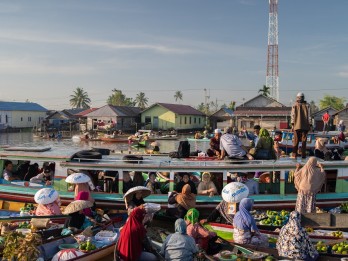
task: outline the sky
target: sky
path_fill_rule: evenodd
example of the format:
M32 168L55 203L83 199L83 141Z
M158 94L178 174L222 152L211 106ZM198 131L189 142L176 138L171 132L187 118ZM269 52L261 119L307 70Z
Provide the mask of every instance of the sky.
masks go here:
M48 109L58 110L71 108L69 99L78 86L89 94L92 108L104 106L113 89L121 90L128 97L135 98L139 92L144 92L150 105L156 102L175 103L174 95L177 90L183 92L183 99L180 103L195 106L205 101L205 94L209 102L213 101L221 105L236 101L237 106L256 96L265 83L266 77L268 23L268 0L260 0L93 0L30 0L1 0L0 5L0 101L36 102ZM298 91L304 92L307 101L318 102L326 94L348 98L348 29L348 0L279 0L278 13L279 35L279 83L280 102L290 106Z

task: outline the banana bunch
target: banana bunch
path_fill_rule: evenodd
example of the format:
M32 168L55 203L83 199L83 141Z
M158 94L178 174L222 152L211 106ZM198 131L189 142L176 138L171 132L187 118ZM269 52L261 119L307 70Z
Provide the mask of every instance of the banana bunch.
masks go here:
M311 233L315 232L313 231L315 230L311 227L305 227L306 232Z
M343 238L343 232L341 231L334 231L333 233L332 231L332 236L338 238Z
M17 257L18 261L36 260L39 256L41 252L36 248L43 243L40 235L35 233L30 233L26 235L26 237L21 241L23 242L20 246L18 250L18 255Z

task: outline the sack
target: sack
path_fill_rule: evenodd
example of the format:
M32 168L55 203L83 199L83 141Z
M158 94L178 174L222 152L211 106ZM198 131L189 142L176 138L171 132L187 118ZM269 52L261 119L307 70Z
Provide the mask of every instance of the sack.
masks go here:
M272 155L271 150L263 149L258 149L255 156L255 159L262 160L268 160L273 158Z
M189 158L190 156L190 145L188 141L180 141L178 149L178 157L181 158Z
M39 229L48 228L50 220L49 218L32 218L30 222L31 224L34 228Z

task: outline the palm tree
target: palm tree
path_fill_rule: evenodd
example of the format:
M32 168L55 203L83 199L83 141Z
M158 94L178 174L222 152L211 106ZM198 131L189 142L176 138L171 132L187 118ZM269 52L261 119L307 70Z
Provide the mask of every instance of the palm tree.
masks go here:
M183 95L181 91L176 91L174 97L176 102L178 101L176 100L181 100L182 102L183 98Z
M90 108L91 99L88 97L88 93L83 90L83 88L77 87L73 95L70 95L71 99L70 100L70 105L74 108Z
M147 105L148 101L148 98L145 97L145 93L143 92L139 92L141 93L138 93L135 99L135 103L142 109L145 109Z
M265 85L264 84L262 89L259 89L258 93L263 93L261 94L267 97L270 95L270 87L268 87Z

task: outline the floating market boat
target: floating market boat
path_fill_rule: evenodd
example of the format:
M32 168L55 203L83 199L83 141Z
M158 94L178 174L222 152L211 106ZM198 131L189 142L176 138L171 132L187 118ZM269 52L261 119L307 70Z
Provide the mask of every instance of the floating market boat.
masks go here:
M204 160L174 159L167 156L158 156L146 155L140 158L133 155L103 155L95 151L80 151L74 147L59 148L38 152L36 147L31 151L27 146L22 150L19 146L14 150L0 151L0 168L3 169L6 160L11 160L16 168L27 160L32 164L37 163L41 166L47 162L54 166L54 173L52 177L52 185L59 193L63 204L67 205L74 197L73 188L65 182L66 177L71 174L71 170L89 172L96 186L103 189L104 181L109 179L112 184L103 192L93 192L93 197L100 208L118 209L124 206L123 193L116 193L123 190L123 174L132 171L138 171L145 174L152 172L166 173L168 180L162 179L162 194L153 194L146 198L147 202L161 203L162 208L167 208L168 192L173 191L175 187L174 179L177 175L184 172L195 173L210 172L216 179L216 185L221 190L227 183L231 173L244 172L271 172L272 182L258 185L261 193L267 191L268 194L250 195L255 201L255 208L272 209L289 209L294 208L297 197L297 193L291 180L291 174L298 162L292 159L282 158L276 161L270 160L239 161L221 160ZM326 161L322 163L327 173L327 179L322 191L317 196L317 206L322 208L339 206L343 201L348 201L348 161ZM24 202L34 202L34 194L40 189L47 186L42 183L15 181L10 182L0 178L0 200ZM197 209L211 211L222 199L220 195L210 197L197 195ZM99 172L105 172L104 180L98 179Z

